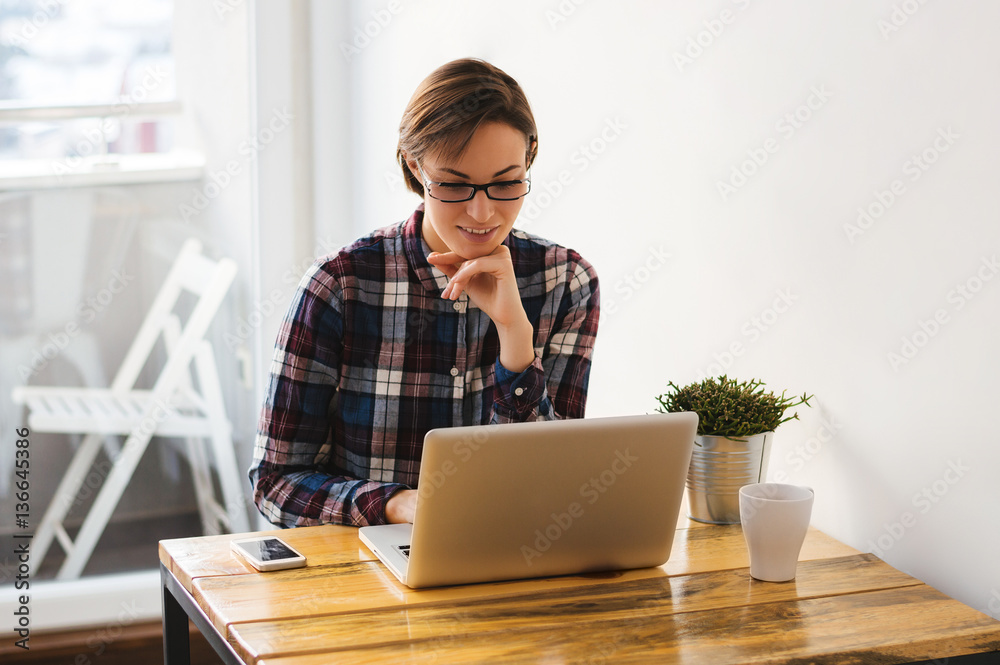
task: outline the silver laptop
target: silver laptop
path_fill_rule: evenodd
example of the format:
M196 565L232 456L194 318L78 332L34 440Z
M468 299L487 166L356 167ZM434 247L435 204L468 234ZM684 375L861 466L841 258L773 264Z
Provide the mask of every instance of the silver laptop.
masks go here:
M361 527L359 538L405 585L414 588L658 566L669 559L698 420L694 412L461 427L432 430L425 435L414 523Z

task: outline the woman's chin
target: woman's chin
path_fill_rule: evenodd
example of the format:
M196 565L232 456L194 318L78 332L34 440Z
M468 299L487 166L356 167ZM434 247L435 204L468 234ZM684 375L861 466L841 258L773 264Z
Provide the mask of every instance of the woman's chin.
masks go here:
M452 251L464 259L467 260L478 258L492 254L502 242L503 237L493 238L491 242L469 242L463 237L459 237L449 244Z
M470 260L487 256L493 253L499 245L499 243L486 246L477 245L469 247L466 243L453 251L465 260Z

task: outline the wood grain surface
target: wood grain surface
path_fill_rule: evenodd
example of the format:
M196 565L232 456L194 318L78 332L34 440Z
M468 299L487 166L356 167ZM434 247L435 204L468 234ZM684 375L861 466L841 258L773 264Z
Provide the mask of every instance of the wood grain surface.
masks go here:
M315 665L331 663L575 662L742 663L892 663L946 657L1000 649L1000 623L936 591L869 554L862 554L811 527L802 550L796 580L785 583L758 582L749 577L746 547L740 527L706 525L681 518L670 560L661 567L611 573L412 590L401 584L361 544L353 527L326 526L260 533L276 534L307 557L308 567L260 574L230 554L229 541L244 534L161 541L160 557L246 662L264 665Z

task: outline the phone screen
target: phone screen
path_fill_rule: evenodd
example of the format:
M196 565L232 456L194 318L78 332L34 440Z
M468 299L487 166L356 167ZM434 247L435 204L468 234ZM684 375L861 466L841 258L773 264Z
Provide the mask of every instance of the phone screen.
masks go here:
M296 558L300 555L293 551L281 541L273 538L240 543L237 545L242 547L253 556L261 561L274 561L292 558Z

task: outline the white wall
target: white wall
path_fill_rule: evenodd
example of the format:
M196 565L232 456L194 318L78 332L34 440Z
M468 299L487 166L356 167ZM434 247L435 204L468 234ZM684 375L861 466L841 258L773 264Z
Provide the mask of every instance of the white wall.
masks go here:
M540 125L540 150L523 227L578 249L595 264L603 281L604 312L592 377L588 415L651 412L668 380L687 383L709 373L762 378L773 388L816 394L816 406L779 430L771 469L818 490L813 524L860 550L869 551L976 608L1000 618L1000 485L996 481L1000 457L993 411L1000 398L996 380L1000 293L995 156L1000 153L1000 96L995 81L1000 52L992 27L1000 20L1000 6L987 2L921 4L914 0L801 3L787 0L696 2L386 2L353 2L349 28L358 49L345 55L359 92L351 101L356 126L354 236L404 218L418 201L404 191L393 160L399 116L419 79L447 60L468 55L484 57L510 72L526 89ZM882 215L849 237L861 206L877 213ZM735 167L749 174L723 196L718 183L729 182ZM926 171L915 163L926 152Z
M205 155L205 178L186 189L170 228L152 240L161 242L169 235L172 241L163 251L173 252L187 236L201 237L210 255L230 257L238 263L238 273L227 299L227 303L213 325L213 343L233 430L234 445L240 466L249 462L254 428L253 416L258 408L251 391L252 298L257 271L252 252L253 176L257 161L269 146L259 149L251 99L251 17L247 7L234 3L206 3L195 0L175 0L174 26L174 56L178 73L178 97L184 105L184 121L177 139L182 146L196 149Z

